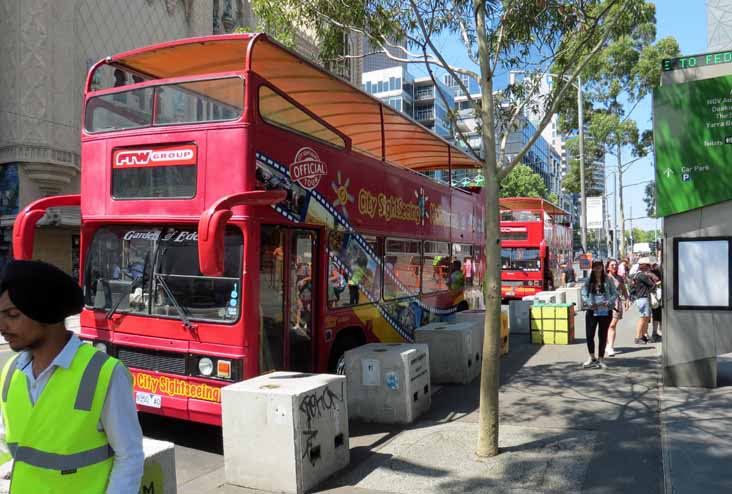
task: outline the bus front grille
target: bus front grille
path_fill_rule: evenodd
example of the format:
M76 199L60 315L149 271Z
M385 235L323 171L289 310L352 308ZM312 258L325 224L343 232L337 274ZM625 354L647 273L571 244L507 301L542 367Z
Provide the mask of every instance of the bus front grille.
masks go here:
M117 356L127 367L185 375L186 373L186 355L173 353L147 350L141 349L119 348Z

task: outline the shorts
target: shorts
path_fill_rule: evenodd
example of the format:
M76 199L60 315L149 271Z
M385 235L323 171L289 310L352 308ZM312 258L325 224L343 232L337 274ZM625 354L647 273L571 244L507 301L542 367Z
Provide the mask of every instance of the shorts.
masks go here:
M651 308L650 299L646 297L636 299L636 304L640 313L641 317L651 318Z
M622 302L618 309L617 305L613 310L612 313L612 318L615 320L621 320L623 316L623 309Z
M658 308L652 309L652 315L653 321L661 322L662 320L662 308L660 307Z

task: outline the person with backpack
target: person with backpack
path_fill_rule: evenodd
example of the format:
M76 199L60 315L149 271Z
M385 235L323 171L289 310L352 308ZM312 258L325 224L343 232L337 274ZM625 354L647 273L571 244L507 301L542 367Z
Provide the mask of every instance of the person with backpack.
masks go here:
M650 270L651 266L651 260L647 257L641 257L638 262L638 270L631 278L631 297L634 299L640 313L640 317L638 321L636 331L635 344L648 343L649 339L646 335L651 317L651 312L650 293L660 281Z
M584 284L581 291L583 302L586 308L586 338L589 355L589 359L581 365L585 368L595 367L602 369L608 368L604 362L608 330L612 320L612 310L615 305L617 294L614 284L606 275L602 260L597 259L592 262L590 275ZM595 334L597 330L599 345L597 357L595 357Z

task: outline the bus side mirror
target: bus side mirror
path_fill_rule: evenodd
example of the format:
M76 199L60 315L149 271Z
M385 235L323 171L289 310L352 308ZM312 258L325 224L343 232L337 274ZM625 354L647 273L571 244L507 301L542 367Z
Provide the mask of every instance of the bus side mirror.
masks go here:
M234 215L230 208L237 206L266 206L282 202L286 197L286 190L272 190L270 191L252 191L234 194L221 198L202 214L198 226L198 247L200 271L205 276L222 276L224 271L224 238L226 222Z
M26 206L17 216L13 228L13 235L12 239L13 247L13 258L17 260L28 260L32 259L34 240L34 230L37 223L44 215L48 208L55 207L80 206L80 194L74 194L72 195L53 196L40 199Z
M230 209L213 211L208 221L201 220L198 227L200 272L205 276L222 276L224 271L224 234L226 222L230 219L233 214Z

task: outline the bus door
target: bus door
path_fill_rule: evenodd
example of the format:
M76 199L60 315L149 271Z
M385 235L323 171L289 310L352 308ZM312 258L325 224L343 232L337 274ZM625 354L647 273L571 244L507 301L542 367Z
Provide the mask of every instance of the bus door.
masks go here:
M316 335L315 328L315 316L318 306L316 284L318 270L317 263L317 232L312 230L289 228L271 225L262 225L260 243L260 373L276 370L288 370L304 372L313 372Z

